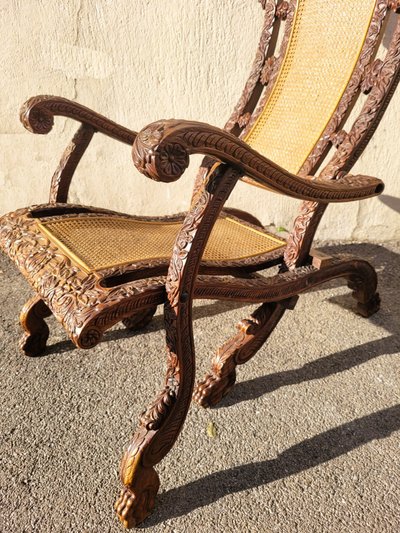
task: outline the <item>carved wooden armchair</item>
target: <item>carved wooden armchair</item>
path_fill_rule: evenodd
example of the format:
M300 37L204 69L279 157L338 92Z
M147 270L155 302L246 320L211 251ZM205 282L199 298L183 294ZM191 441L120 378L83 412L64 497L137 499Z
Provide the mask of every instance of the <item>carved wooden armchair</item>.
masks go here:
M51 96L38 96L27 101L20 114L24 126L33 133L47 134L52 128L54 115L69 116L82 124L67 148L52 179L49 203L16 211L0 218L0 244L37 293L23 308L20 320L25 333L20 346L27 355L36 355L44 351L49 331L44 319L52 314L61 322L74 344L89 349L99 342L104 331L121 320L129 328L142 328L150 321L158 305L164 303L168 366L164 388L140 419L139 425L121 463L121 479L124 487L115 509L126 527L138 524L152 511L160 481L153 467L169 452L182 428L192 395L204 407L216 405L235 383L235 367L248 361L264 343L286 310L293 309L300 293L333 278L345 277L357 302L357 311L367 317L379 309L375 268L362 259L347 257L328 257L310 252L314 234L328 203L359 200L377 195L383 190L382 180L348 173L372 135L398 82L400 55L400 21L395 28L384 59L375 59L387 14L400 8L397 1L369 0L327 2L323 0L261 1L265 19L252 71L237 106L223 130L206 124L179 120L164 120L151 124L137 134L76 103ZM165 182L177 180L186 169L191 153L207 155L196 179L191 205L187 214L161 218L139 217L92 207L67 204L68 188L78 163L96 131L133 146L133 160L140 172L152 179ZM239 333L223 345L213 359L211 372L194 389L195 369L191 311L193 298L223 299L261 304L252 315L238 324ZM252 215L222 209L239 178L268 190L304 200L287 241L265 231ZM359 96L364 100L360 115L349 122L350 112ZM266 278L257 272L278 265L279 273ZM278 51L277 43L279 30L284 34Z

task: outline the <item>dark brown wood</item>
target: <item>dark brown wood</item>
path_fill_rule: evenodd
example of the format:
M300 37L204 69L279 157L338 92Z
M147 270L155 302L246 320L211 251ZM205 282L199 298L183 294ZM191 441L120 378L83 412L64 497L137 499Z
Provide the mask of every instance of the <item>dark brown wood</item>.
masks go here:
M96 112L82 105L62 97L46 95L40 95L31 98L26 101L21 108L20 113L20 119L25 128L33 133L40 134L46 134L51 131L54 123L54 116L62 116L70 118L92 127L93 129L121 142L131 145L134 141L137 133L116 123Z
M51 312L39 295L34 295L24 306L20 315L20 323L24 331L24 335L20 339L19 347L23 351L25 355L34 357L40 355L45 351L46 345L49 335L49 329L44 319L45 318L50 316Z
M165 306L165 318L168 364L165 387L141 418L138 428L123 458L120 475L124 488L116 504L117 514L127 528L136 525L143 519L143 515L151 512L155 497L155 483L149 489L147 483L148 478L156 479L156 474L153 468L170 450L179 434L184 422L192 394L195 375L194 349L191 310L196 277L201 257L214 222L238 179L240 174L228 167L208 184L197 204L188 213L176 240L166 282L168 300Z
M143 329L150 323L157 309L157 306L154 306L134 314L129 317L123 319L122 321L125 327L131 331L135 331Z
M66 203L68 198L68 194L71 181L75 171L95 132L94 128L86 124L82 124L67 147L53 176L51 182L49 202L52 203Z
M38 294L25 305L21 315L21 324L25 331L21 346L27 355L38 355L44 351L49 331L44 319L51 314L59 320L76 346L87 349L97 345L106 330L119 321L132 330L148 325L158 305L163 304L167 346L167 369L164 387L140 418L138 426L121 464L122 492L116 504L116 512L126 527L136 526L152 511L160 481L154 467L171 449L183 425L191 397L205 407L217 404L233 385L236 378L236 366L249 360L267 340L286 310L293 309L300 294L331 279L343 277L353 292L359 314L370 317L380 306L375 269L365 260L348 257L327 257L311 248L315 233L328 203L361 199L379 194L383 188L382 181L366 176L352 176L348 173L373 134L398 83L400 68L400 19L397 24L386 56L376 60L376 52L388 10L399 11L399 1L376 0L375 9L365 42L351 78L327 126L297 175L293 175L250 148L243 140L261 113L272 92L287 51L298 0L259 0L265 12L262 32L250 76L238 103L223 130L203 123L171 120L149 124L138 134L111 121L86 107L66 99L52 96L38 96L27 101L21 110L21 121L33 133L46 134L53 128L54 116L60 115L79 121L81 125L62 156L52 180L49 204L19 210L0 218L0 244ZM191 154L200 153L206 155L196 180L189 212L171 217L149 217L145 220L181 221L171 259L160 258L89 272L74 262L38 229L37 219L43 217L59 220L72 216L132 216L95 208L65 204L72 177L95 132L99 132L133 147L133 159L139 170L152 179L169 182L179 179L187 167ZM233 261L204 261L202 255L217 218L226 214L221 209L239 179L303 200L285 248ZM238 325L239 332L218 350L210 372L194 391L195 359L191 315L193 298L223 299L258 304L258 308ZM368 95L361 112L347 132L342 127L360 94ZM227 210L230 217L237 216L242 223L261 231L261 223L250 214ZM332 145L337 150L318 176L317 172ZM277 274L265 277L256 272L274 266L280 266Z
M249 176L255 181L275 191L296 198L307 200L313 200L324 203L348 201L367 198L379 194L383 191L383 182L376 178L359 175L355 176L345 175L334 181L311 177L303 178L288 172L261 155L235 136L211 125L192 121L162 120L149 125L137 135L132 152L135 165L140 172L155 181L172 182L180 178L188 166L190 154L200 153L214 156L240 170L241 174Z

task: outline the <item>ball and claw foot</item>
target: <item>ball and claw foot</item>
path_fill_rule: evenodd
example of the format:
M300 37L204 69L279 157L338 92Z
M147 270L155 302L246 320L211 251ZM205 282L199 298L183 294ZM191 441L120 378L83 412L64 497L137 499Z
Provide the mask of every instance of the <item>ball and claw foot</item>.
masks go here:
M49 329L47 325L43 322L41 329L36 331L33 333L24 333L19 342L19 347L23 352L26 356L33 357L41 355L45 352L46 346L47 341L49 336Z
M193 400L204 408L212 407L218 404L222 399L232 388L236 380L236 371L235 370L224 376L220 376L213 374L207 374L203 381L199 382L198 383L193 393Z
M137 482L128 487L124 487L121 491L120 495L114 506L116 512L124 527L128 529L135 527L145 520L152 512L155 506L155 501L160 483L158 475L153 468L145 468L145 476L140 477Z

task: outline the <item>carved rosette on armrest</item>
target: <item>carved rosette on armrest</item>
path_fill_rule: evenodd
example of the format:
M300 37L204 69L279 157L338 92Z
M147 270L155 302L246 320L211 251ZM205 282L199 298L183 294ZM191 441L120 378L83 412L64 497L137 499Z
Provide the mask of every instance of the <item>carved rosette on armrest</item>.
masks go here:
M207 124L192 121L162 120L150 124L138 134L133 146L132 154L135 165L141 173L157 181L170 182L179 179L188 166L190 154L198 153L213 156L230 165L259 183L278 192L296 198L324 203L356 200L371 197L381 193L384 187L382 180L367 176L340 175L337 180L328 180L310 176L304 178L288 172L254 150L242 140L227 132Z
M25 128L33 133L40 134L46 134L51 131L54 123L54 116L58 115L71 118L86 125L91 126L94 130L102 133L110 137L130 145L133 143L136 137L136 132L130 130L118 124L88 108L82 105L65 98L46 95L39 95L31 98L24 103L20 111L20 119Z
M133 160L135 165L141 173L156 181L171 182L175 181L181 177L189 164L189 153L187 147L180 142L168 141L165 142L165 136L168 140L168 133L173 130L174 119L169 121L161 121L151 124L140 132L137 137L133 147Z

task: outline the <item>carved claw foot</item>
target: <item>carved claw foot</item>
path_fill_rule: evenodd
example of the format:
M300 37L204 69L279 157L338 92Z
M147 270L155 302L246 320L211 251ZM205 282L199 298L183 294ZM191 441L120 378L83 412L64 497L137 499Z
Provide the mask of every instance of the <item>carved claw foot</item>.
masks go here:
M38 356L44 353L46 348L46 344L49 336L49 329L46 323L43 321L43 327L39 330L34 333L25 333L21 338L19 342L19 347L23 352L27 356L33 357Z
M358 302L357 307L357 313L366 318L370 317L380 309L380 305L381 301L380 297L378 293L375 293L373 297L368 301L365 303Z
M233 386L236 380L236 372L234 369L232 372L224 376L220 376L213 374L207 374L204 380L198 383L193 393L193 400L204 408L211 407L217 405L221 400L230 390Z
M124 487L121 491L120 495L115 504L114 508L118 516L125 528L129 529L137 526L149 516L154 509L156 496L160 485L159 477L153 467L148 468L144 468L140 470L140 476L136 473L134 482L129 487Z
M135 331L143 329L150 323L157 309L157 305L148 309L140 311L141 312L136 313L129 317L122 320L123 323L126 328L131 331Z

